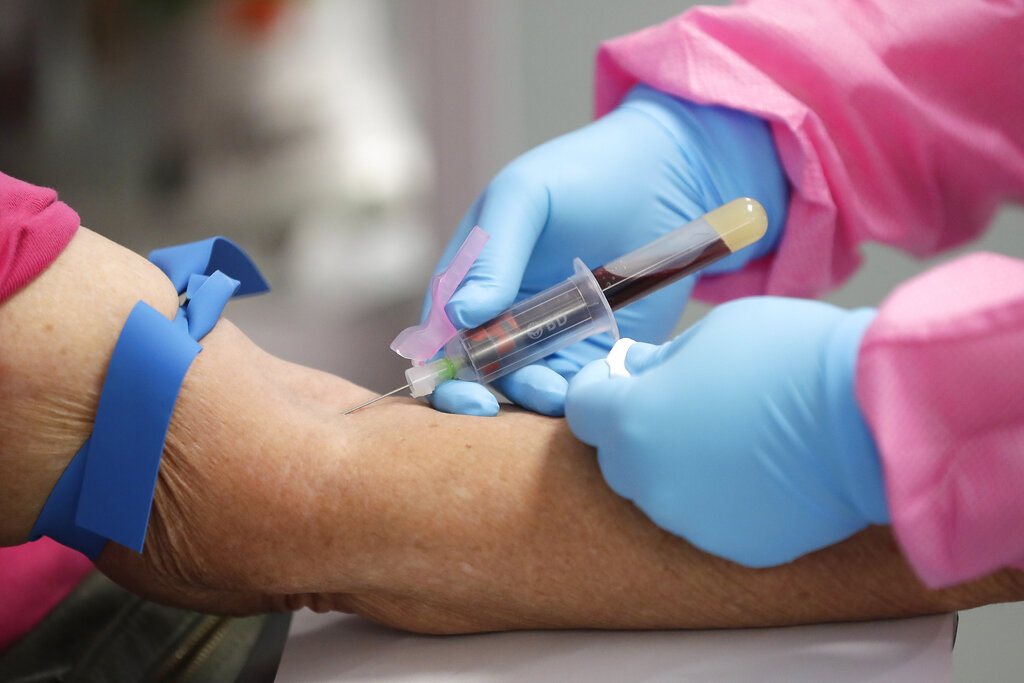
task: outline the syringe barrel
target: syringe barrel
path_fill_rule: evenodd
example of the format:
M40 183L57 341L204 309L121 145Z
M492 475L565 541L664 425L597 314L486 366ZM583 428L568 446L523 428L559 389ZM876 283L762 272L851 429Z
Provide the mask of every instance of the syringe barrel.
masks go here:
M461 331L446 344L444 358L422 366L414 366L405 373L413 396L429 395L440 382L453 378L486 383L543 358L569 345L601 332L610 331L614 341L619 336L612 310L621 307L735 252L760 238L766 232L767 218L762 206L753 199L739 198L720 207L646 245L591 271L578 258L574 262L575 273L569 279L514 305L505 312L476 328Z
M445 347L445 356L455 365L457 379L488 383L508 373L537 361L571 344L604 331L610 331L615 340L619 336L612 312L594 276L578 258L574 262L575 273L568 279L513 306L500 315L473 329L460 331Z

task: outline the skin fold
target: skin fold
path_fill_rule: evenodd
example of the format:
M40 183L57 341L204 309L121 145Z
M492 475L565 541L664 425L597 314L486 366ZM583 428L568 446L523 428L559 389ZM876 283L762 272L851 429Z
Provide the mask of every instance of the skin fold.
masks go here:
M354 612L398 628L431 633L457 633L528 628L692 628L762 626L882 618L935 613L1024 598L1024 574L1006 570L948 590L930 591L916 579L887 528L876 526L836 545L774 569L748 569L704 553L660 529L603 483L593 450L576 440L562 420L505 408L497 419L443 414L411 399L389 399L345 417L342 412L373 394L343 379L279 359L261 350L224 318L202 341L204 347L186 376L171 422L144 552L140 555L110 542L96 564L114 580L146 597L203 611L236 614L308 608ZM23 543L56 480L89 434L110 352L131 308L140 298L171 318L178 298L163 274L145 260L83 227L63 254L32 283L0 306L0 544Z

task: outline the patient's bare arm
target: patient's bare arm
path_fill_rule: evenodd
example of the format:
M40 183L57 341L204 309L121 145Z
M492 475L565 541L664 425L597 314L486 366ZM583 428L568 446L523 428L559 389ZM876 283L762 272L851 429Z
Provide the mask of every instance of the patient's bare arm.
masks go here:
M1003 572L950 591L924 590L903 560L887 529L877 528L780 568L753 571L707 555L661 530L603 484L591 450L574 439L562 421L510 410L491 419L446 415L408 400L388 400L346 417L340 412L370 396L369 392L336 377L282 361L263 352L223 319L206 338L183 386L170 428L145 551L141 556L110 543L97 564L117 580L148 596L206 610L237 613L302 606L353 611L395 626L433 633L540 627L651 628L770 625L921 614L1024 598L1024 581L1019 573ZM107 359L129 309L141 297L169 316L177 303L169 284L144 260L85 230L49 270L0 308L0 397L1 539L8 544L23 540L53 483L89 432Z

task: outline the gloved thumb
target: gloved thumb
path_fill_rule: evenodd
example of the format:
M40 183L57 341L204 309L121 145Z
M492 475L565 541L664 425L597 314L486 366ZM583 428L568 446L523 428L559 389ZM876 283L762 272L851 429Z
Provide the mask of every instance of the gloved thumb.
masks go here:
M571 430L583 442L596 447L613 437L621 417L620 410L626 404L628 393L633 381L630 377L610 377L610 368L605 359L599 359L585 365L569 382L565 406L565 416Z
M430 404L437 410L448 413L486 417L491 417L497 415L499 411L498 401L486 387L477 383L457 380L442 382L429 397Z
M655 345L643 343L635 343L628 349L624 361L625 368L630 375L637 375L642 374L662 364L682 349L699 330L703 320L701 320L667 343L660 345Z
M534 179L521 162L514 162L495 178L467 214L459 231L466 225L479 225L491 237L460 287L451 298L446 308L449 318L457 328L472 328L485 322L511 305L514 301L536 242L545 226L549 206L548 193L542 182Z
M624 360L624 366L626 370L630 375L639 374L647 370L660 364L662 355L661 351L662 345L651 344L640 342L636 342L627 351Z
M564 405L567 387L567 380L542 362L524 367L496 380L493 385L508 399L523 407L543 415L558 417L564 416Z

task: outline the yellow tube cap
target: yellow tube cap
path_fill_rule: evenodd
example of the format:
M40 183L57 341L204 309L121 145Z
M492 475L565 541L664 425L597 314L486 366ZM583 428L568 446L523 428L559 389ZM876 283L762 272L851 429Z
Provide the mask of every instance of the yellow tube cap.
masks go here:
M768 224L768 220L765 210L759 202L749 197L742 197L731 201L705 214L704 218L711 227L717 232L730 251L734 252L755 242L765 235Z

